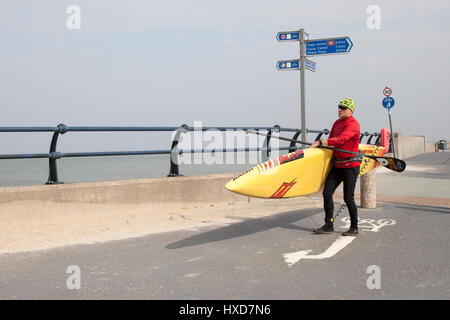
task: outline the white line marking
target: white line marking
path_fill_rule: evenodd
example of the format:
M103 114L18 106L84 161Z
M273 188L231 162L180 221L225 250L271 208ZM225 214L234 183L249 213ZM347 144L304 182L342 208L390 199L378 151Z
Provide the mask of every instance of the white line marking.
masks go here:
M316 255L307 255L313 250L306 250L283 254L285 260L289 267L290 267L299 261L303 259L322 259L329 258L333 256L353 241L356 237L348 236L340 236L326 251L320 254Z

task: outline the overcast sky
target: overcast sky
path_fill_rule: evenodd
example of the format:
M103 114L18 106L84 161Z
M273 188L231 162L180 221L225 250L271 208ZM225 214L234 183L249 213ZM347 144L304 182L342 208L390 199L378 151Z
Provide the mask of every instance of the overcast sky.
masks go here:
M310 58L317 63L317 73L306 71L306 122L309 129L330 128L337 117L337 104L343 97L353 97L357 103L355 116L360 122L362 131L374 132L389 126L387 110L381 106L383 88L389 86L397 103L392 110L393 128L404 135L426 135L428 140L450 139L449 119L450 111L450 2L446 0L347 1L191 0L162 1L146 0L58 0L6 0L0 2L0 105L2 112L0 126L55 126L60 123L72 126L175 126L202 121L204 126L264 126L301 127L300 110L299 71L276 71L276 60L299 58L299 47L297 42L281 43L276 40L277 32L304 28L311 39L342 36L349 36L354 45L349 54ZM84 134L70 133L60 138L60 151L79 151L160 148L170 148L166 136L159 142L156 134ZM48 152L51 134L1 134L2 153ZM380 8L380 29L369 29L367 8L373 4ZM69 30L66 23L73 16L66 11L71 4L80 7L80 29Z

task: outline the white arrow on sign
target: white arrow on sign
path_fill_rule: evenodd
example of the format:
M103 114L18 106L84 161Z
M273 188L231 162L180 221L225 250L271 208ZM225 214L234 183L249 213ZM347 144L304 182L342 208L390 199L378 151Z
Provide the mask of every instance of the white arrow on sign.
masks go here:
M340 236L326 251L320 254L316 255L308 255L313 250L306 250L283 254L285 260L289 267L290 267L299 261L305 259L322 259L329 258L333 256L337 253L344 248L356 238L352 236Z

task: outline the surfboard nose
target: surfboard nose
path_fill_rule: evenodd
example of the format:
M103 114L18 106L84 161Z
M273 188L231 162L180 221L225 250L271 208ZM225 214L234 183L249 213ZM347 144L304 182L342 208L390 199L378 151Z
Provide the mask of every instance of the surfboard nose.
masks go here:
M233 180L231 180L225 184L225 188L230 191L233 191L235 187L235 183L233 183Z
M228 190L232 192L237 192L239 189L239 184L233 179L229 181L225 184L225 188Z
M252 180L256 174L257 171L253 170L256 168L252 168L240 174L236 177L232 179L225 184L225 188L230 191L241 194L242 190L242 188L247 189L246 187L248 183L249 180Z

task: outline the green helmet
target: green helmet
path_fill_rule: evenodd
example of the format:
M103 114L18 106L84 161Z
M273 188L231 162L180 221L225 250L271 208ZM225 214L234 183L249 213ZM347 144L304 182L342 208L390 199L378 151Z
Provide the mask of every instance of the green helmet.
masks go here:
M339 105L342 106L349 108L352 112L355 112L355 103L353 99L349 98L345 98L339 102Z

